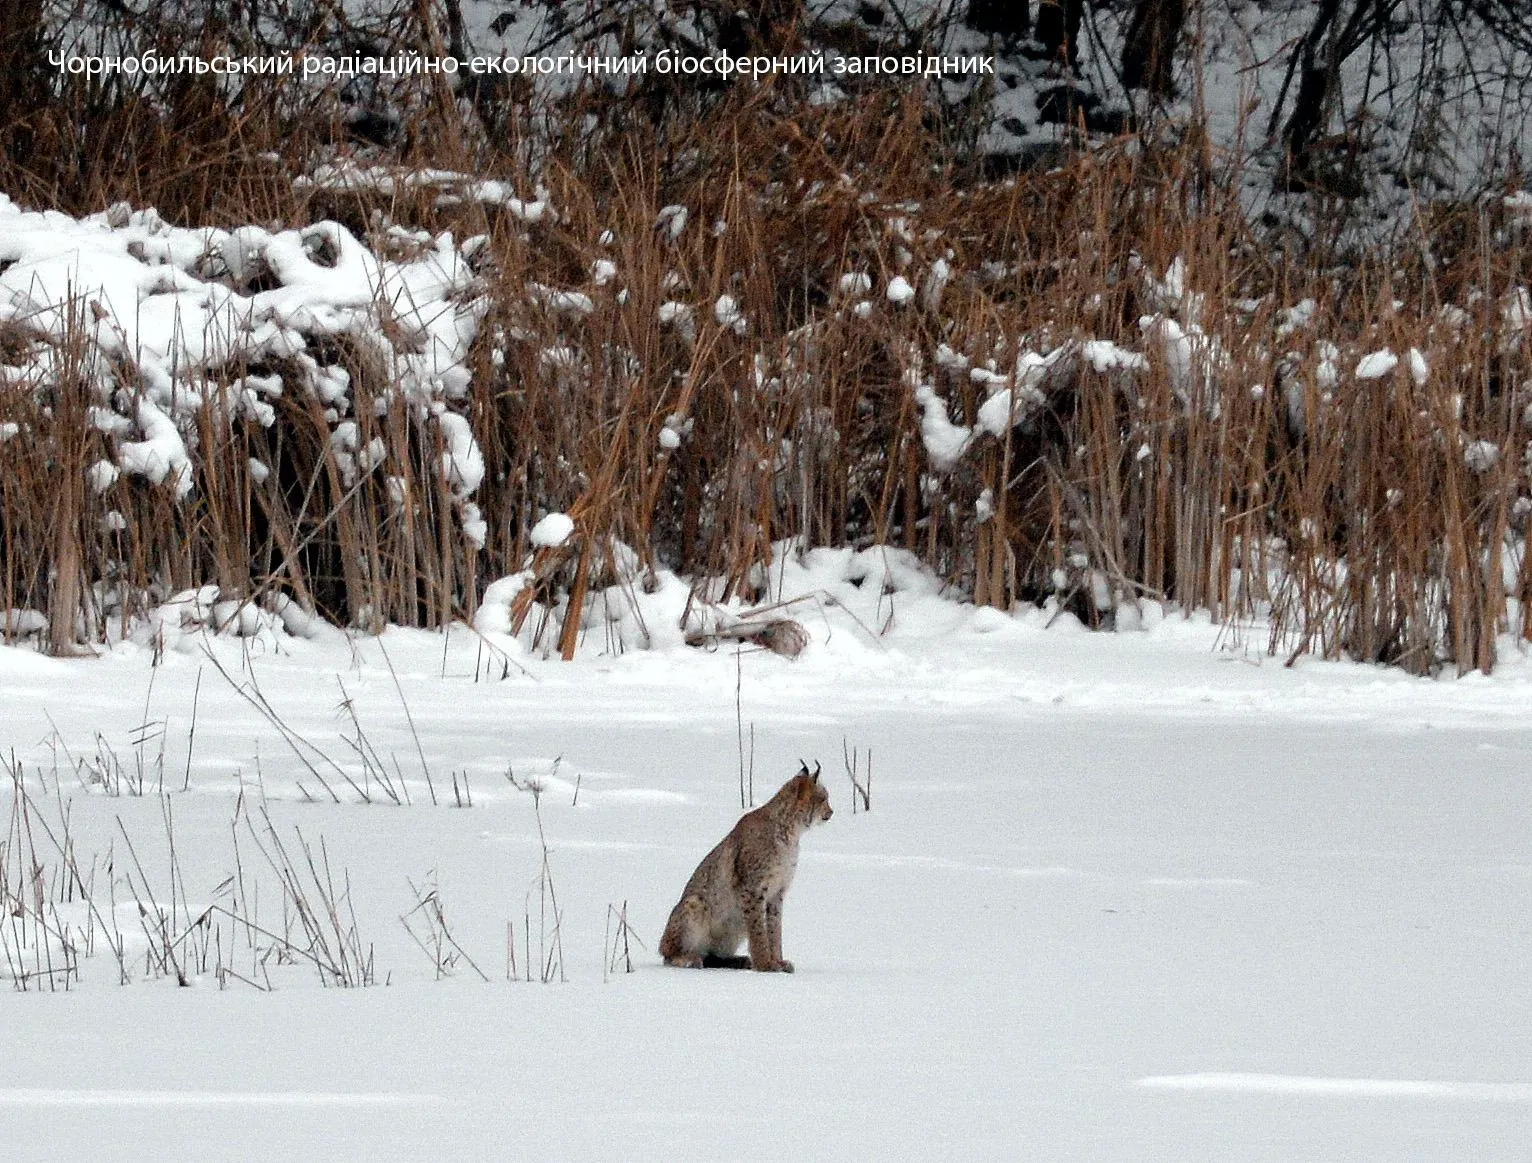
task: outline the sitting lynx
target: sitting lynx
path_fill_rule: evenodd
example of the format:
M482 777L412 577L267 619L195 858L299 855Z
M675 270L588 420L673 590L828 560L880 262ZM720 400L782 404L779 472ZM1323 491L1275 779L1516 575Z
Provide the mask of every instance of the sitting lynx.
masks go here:
M772 972L793 972L793 965L782 955L782 902L795 872L800 836L812 824L832 818L827 792L819 781L819 765L811 774L804 763L800 772L787 782L767 803L743 816L729 834L705 857L688 882L669 919L658 949L667 964L676 966L746 968ZM737 955L740 943L748 938L749 958Z

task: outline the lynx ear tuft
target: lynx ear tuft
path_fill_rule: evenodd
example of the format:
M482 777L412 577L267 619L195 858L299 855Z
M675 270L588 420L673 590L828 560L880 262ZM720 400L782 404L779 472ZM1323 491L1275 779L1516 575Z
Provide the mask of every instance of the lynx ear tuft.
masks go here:
M816 759L816 767L812 774L812 778L817 784L821 773L821 764ZM807 768L805 763L804 766L804 770L807 774Z
M800 772L797 774L804 775L811 775L806 763L807 762L800 758Z

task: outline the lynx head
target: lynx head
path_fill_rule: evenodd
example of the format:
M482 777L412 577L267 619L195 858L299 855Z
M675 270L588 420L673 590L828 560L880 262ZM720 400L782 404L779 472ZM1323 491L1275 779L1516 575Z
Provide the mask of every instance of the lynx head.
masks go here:
M829 820L834 813L829 802L828 791L820 781L821 768L818 762L811 773L805 761L800 760L800 771L791 782L796 785L796 795L797 805L807 823L811 825Z

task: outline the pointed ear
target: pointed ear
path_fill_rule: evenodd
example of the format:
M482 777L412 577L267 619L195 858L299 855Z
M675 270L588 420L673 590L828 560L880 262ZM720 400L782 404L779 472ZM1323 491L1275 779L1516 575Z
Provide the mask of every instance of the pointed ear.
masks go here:
M818 760L816 762L816 766L812 776L814 782L818 783L821 772L821 766ZM807 770L805 763L805 771Z
M809 775L810 773L806 763L801 757L800 759L800 772L797 774L804 775Z

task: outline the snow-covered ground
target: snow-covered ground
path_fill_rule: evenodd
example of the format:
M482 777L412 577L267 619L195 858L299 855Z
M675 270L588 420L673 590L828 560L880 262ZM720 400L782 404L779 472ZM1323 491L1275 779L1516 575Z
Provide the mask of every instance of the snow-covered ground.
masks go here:
M1283 667L1196 619L1102 636L1042 617L908 604L890 634L877 639L836 608L804 620L816 640L799 659L674 648L557 663L520 655L495 662L475 634L183 640L162 654L129 642L94 660L58 661L0 648L3 746L25 773L25 802L0 792L10 904L37 899L26 853L43 866L43 895L58 900L62 818L101 919L76 978L0 998L0 1158L27 1159L273 1158L1354 1160L1524 1159L1532 1126L1532 859L1529 673L1513 659L1492 679L1433 681L1338 663ZM836 817L806 836L784 927L794 976L667 970L652 949L690 869L738 816L740 725L760 801L805 758L824 762ZM276 933L303 945L271 865L259 856L265 810L316 906L304 842L371 958L376 987L324 988L312 964L270 953ZM211 903L225 909L176 947L193 987L144 970L150 943L135 898L152 896L171 913L174 939ZM536 779L563 956L548 982L507 981L506 924L514 928L519 976L555 957L538 905L543 852L532 794L506 781ZM258 686L274 715L384 802L367 804L311 751L342 801L335 804L230 680ZM431 942L419 902L432 884L461 953L445 980L399 918ZM409 801L394 807L343 740L357 731L345 701ZM853 811L842 747L872 751L871 812ZM610 972L611 912L624 904L635 934L632 973ZM27 917L4 917L12 974ZM44 912L87 926L79 895ZM121 932L128 985L100 927ZM230 913L261 925L253 947ZM473 806L450 806L465 774Z

